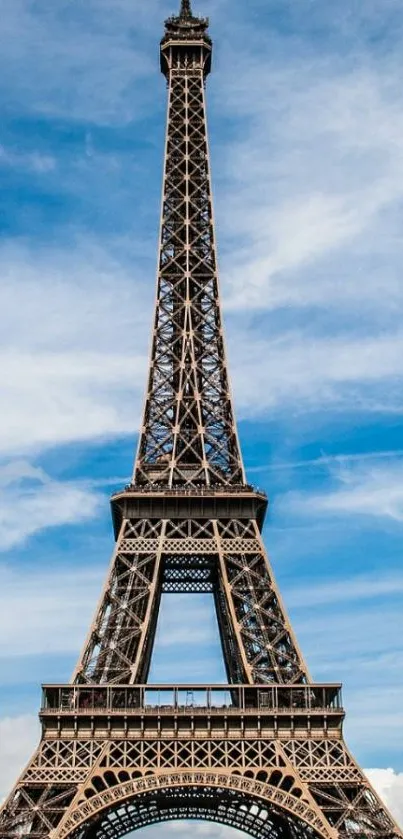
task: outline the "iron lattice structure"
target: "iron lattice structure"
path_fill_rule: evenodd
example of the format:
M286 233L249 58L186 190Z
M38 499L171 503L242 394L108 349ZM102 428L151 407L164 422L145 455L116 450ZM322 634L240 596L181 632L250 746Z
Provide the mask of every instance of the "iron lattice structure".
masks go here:
M317 685L311 680L281 600L260 536L267 506L266 496L246 483L234 417L225 356L217 271L205 107L205 81L212 65L208 21L193 16L188 0L182 0L180 14L167 20L161 47L161 68L168 81L169 98L157 295L150 368L142 428L132 484L111 499L116 547L96 614L71 683L44 687L41 712L42 734L40 744L0 813L1 839L114 839L143 826L176 818L207 819L238 827L258 839L402 839L402 835L344 744L340 685ZM162 592L211 592L214 597L228 680L227 686L148 686L147 680Z

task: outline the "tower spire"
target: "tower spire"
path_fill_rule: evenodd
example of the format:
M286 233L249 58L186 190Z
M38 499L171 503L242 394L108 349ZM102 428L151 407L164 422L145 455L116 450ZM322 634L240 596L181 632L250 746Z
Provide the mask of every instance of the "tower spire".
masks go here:
M191 3L190 0L181 0L180 17L181 18L188 18L193 16L192 13Z

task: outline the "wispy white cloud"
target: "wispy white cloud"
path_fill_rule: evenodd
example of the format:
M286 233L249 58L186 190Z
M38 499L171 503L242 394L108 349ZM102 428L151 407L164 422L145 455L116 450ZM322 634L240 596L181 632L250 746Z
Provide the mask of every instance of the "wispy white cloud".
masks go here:
M361 766L374 765L378 753L382 748L383 753L389 755L386 765L397 767L397 772L401 771L401 747L402 743L400 735L403 724L403 715L400 710L399 701L401 694L401 689L392 689L390 698L382 699L382 690L370 689L363 691L361 686L361 690L349 692L346 703L347 713L345 728L345 735L349 746L353 752L360 760ZM390 796L380 787L380 792L387 804L391 806L394 815L401 820L402 813L398 806L402 801L398 794L401 780L395 786L391 785ZM365 679L365 670L362 675Z
M364 39L370 28L379 24L378 12L362 16L330 3L323 9L309 3L310 26L316 22L331 40L319 44L304 21L304 2L294 12L288 4L284 13L291 32L276 29L276 14L264 38L249 17L246 33L233 25L238 73L234 75L231 38L222 61L215 102L232 120L231 142L216 149L219 165L218 216L224 244L223 273L226 308L234 314L231 357L236 363L235 392L245 414L282 408L374 412L401 411L402 356L400 321L403 288L400 276L402 246L400 237L402 184L403 159L401 82L403 73L400 48L387 53L368 49ZM343 28L343 56L329 35Z
M192 828L190 832L201 839L236 839L237 836L242 837L248 835L235 829L219 823L200 822L198 823L192 823ZM162 838L163 836L170 837L173 833L181 835L189 835L189 822L185 821L176 821L174 822L169 822L159 827L159 832Z
M46 528L81 522L92 518L98 513L100 505L100 497L90 489L78 483L58 482L53 480L41 469L33 467L25 461L14 461L0 467L0 550L7 550L21 543L38 531Z
M190 647L194 649L199 645L208 643L217 640L217 625L211 608L210 597L182 595L172 595L164 598L158 629L157 643L164 649L182 647Z
M345 467L346 465L362 463L369 461L395 460L403 456L403 449L393 449L391 450L378 450L345 454L328 454L324 451L320 456L312 459L308 458L299 460L275 460L249 468L248 472L251 474L284 472L296 470L307 470L309 471L318 470L328 474L329 468L333 469L339 465Z
M356 603L370 599L383 598L390 596L398 596L403 594L403 575L395 574L386 575L378 573L371 575L364 574L360 576L343 579L336 578L321 584L316 578L314 585L301 585L294 589L287 589L287 603L290 608L302 606L308 608L319 605L334 604L346 604L352 601Z
M79 652L88 627L92 612L95 607L102 583L102 569L79 568L58 570L32 566L23 568L4 564L0 566L0 656L4 658L32 655L43 655L54 653Z
M366 773L369 779L382 798L389 807L391 812L401 825L403 822L403 773L399 773L390 768L385 769L367 769Z
M44 448L50 445L134 432L138 424L147 363L148 325L152 316L144 317L144 295L125 269L99 247L79 244L74 252L64 250L32 252L28 248L4 247L1 252L2 280L0 303L4 325L0 345L0 391L2 404L7 406L0 419L0 451L4 453Z
M383 517L399 522L403 521L403 460L397 459L381 465L357 462L355 467L339 464L338 468L332 470L330 486L321 493L311 492L289 492L278 502L280 508L287 508L300 515L322 515L333 516L346 515L379 518Z
M230 331L230 356L234 364L234 385L237 405L240 406L241 416L254 416L276 410L284 411L292 406L298 413L310 410L341 410L354 413L357 409L370 412L401 412L403 407L401 396L400 379L402 372L403 335L399 332L386 336L382 334L363 337L342 335L314 336L306 330L301 332L285 330L281 335L266 338L242 328L238 322L238 333Z
M158 12L162 16L162 5L156 1L152 9L139 2L101 0L97 3L89 2L84 6L64 3L54 6L43 3L34 6L26 0L16 0L12 4L2 3L1 74L0 90L6 95L12 85L14 103L39 114L102 124L129 122L139 115L142 91L152 73L153 63L141 37L157 19ZM133 95L133 84L142 81L135 101Z
M32 715L24 715L16 717L8 717L0 719L0 738L1 748L0 771L0 805L10 792L22 770L39 742L40 730L38 718Z
M399 54L376 58L365 53L359 44L346 56L331 55L296 44L285 65L282 38L272 35L272 49L259 50L254 60L244 48L241 52L242 72L221 77L220 89L227 111L243 117L242 133L226 152L224 164L229 179L222 198L232 211L221 218L227 234L233 236L224 263L229 307L274 309L314 306L334 310L335 318L339 307L363 311L396 311L403 297L398 268L401 256L401 243L396 234L403 180L395 175L403 170L403 110L400 93L403 69ZM252 28L250 38L257 38Z
M107 556L95 567L76 566L72 569L55 569L48 566L24 567L23 573L18 565L0 564L0 658L25 655L43 655L56 652L77 652L80 648L101 589ZM218 650L219 638L212 598L208 596L167 595L163 597L161 612L157 630L156 657L173 669L177 666L178 660L182 662L182 669L194 665L199 653L202 658L214 648L214 653Z
M56 161L52 156L38 153L40 152L23 153L10 149L0 145L0 166L12 167L13 168L31 171L37 174L45 174L53 171L56 166Z
M373 762L377 755L389 755L390 762L400 761L401 743L396 734L403 727L403 716L401 708L403 649L401 642L401 609L397 602L389 603L381 595L363 608L360 600L340 604L337 609L328 604L312 607L308 604L306 608L292 608L293 624L307 659L314 680L343 682L344 688L344 703L347 711L346 726L347 740L361 761Z
M399 604L390 604L387 609L380 596L375 602L367 604L365 610L357 608L352 607L342 608L343 603L338 610L313 610L309 603L305 609L303 601L293 606L296 627L309 661L311 661L313 669L318 668L328 674L333 670L336 679L336 671L352 669L359 659L362 663L367 659L373 668L374 680L378 675L376 663L386 655L394 656L397 665L401 660L403 652L401 638L401 612ZM301 607L297 615L296 606ZM285 589L286 605L288 600Z
M157 629L154 654L152 660L150 681L157 683L183 682L196 683L226 682L217 622L212 595L163 595Z

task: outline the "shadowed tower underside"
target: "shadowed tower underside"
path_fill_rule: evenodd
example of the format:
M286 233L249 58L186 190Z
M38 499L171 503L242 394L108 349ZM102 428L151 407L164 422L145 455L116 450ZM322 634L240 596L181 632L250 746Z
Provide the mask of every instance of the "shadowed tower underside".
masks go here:
M211 68L212 45L206 20L194 16L189 0L182 0L179 15L167 19L161 46L161 68L168 82L168 113L158 267L157 297L145 406L132 484L111 499L116 545L98 607L70 684L44 686L41 711L42 735L40 744L0 813L0 838L115 839L145 825L179 818L206 819L237 827L260 839L358 838L363 839L403 839L403 835L383 806L344 743L340 684L313 684L299 648L266 555L261 535L268 498L247 484L239 446L226 362L217 270L205 104L205 82ZM228 685L147 685L162 592L211 593L215 602Z

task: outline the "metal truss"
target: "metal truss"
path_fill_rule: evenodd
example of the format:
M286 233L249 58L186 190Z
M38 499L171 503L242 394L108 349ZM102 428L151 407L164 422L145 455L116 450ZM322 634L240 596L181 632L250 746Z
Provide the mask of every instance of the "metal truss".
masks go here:
M160 483L167 486L209 484L243 484L244 478L226 366L218 284L204 90L211 49L210 40L205 33L207 23L183 14L181 26L168 22L169 38L162 46L162 61L169 85L168 127L166 144L159 261L157 301L148 387L134 480L136 484ZM183 34L191 37L180 47L172 45Z
M0 837L26 836L57 839L97 837L108 839L149 824L176 818L206 818L238 827L257 837L354 837L402 837L398 829L385 810L343 742L341 729L344 713L338 702L338 686L242 687L227 686L234 700L229 706L215 705L214 698L223 688L209 689L211 696L207 706L167 706L164 699L155 708L147 704L145 687L139 688L140 699L135 703L132 688L47 687L41 716L45 731L41 744L4 809L0 821ZM90 705L83 701L91 693Z
M213 790L209 787L193 787L183 784L179 787L166 790L162 796L151 793L144 793L131 803L126 803L117 815L111 812L92 829L100 839L114 839L139 828L152 824L180 819L202 819L227 825L233 827L259 839L297 839L297 837L313 837L317 835L312 829L303 824L301 819L288 817L279 807L272 807L269 812L264 804L252 804L247 793L224 788ZM86 829L77 833L78 839L88 836Z
M171 520L124 520L102 597L75 675L77 681L99 683L141 683L147 680L162 592L213 592L228 678L233 682L268 683L293 683L307 680L307 671L267 560L259 528L255 520L230 519L226 520L185 519Z
M403 839L402 835L343 742L343 713L338 685L315 685L311 680L276 585L261 537L268 498L246 483L234 417L225 355L216 259L205 107L205 81L211 66L211 44L205 20L193 16L189 0L183 0L179 16L168 19L161 47L161 66L168 83L169 96L157 292L150 370L140 440L132 484L111 499L116 546L98 608L70 685L44 687L41 743L0 812L0 839L115 839L146 825L179 818L206 819L237 827L260 839ZM147 681L162 592L210 592L214 598L228 681L228 686L147 686ZM205 691L201 702L192 698Z

